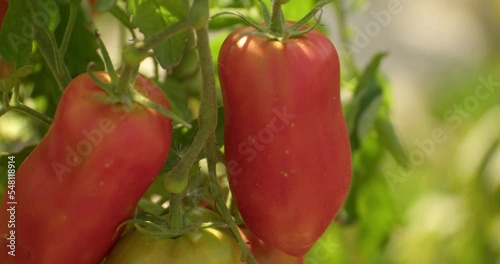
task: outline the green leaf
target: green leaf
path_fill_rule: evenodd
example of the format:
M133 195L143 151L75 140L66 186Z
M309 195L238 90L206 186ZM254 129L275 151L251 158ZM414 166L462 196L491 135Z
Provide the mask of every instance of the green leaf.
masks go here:
M353 151L357 149L361 143L362 140L374 125L381 104L382 96L382 86L377 77L380 64L386 53L382 53L374 56L374 57L362 75L355 90L354 97L346 112L346 117L351 143L351 147Z
M99 0L95 3L95 7L98 12L103 13L107 12L108 11L116 5L117 1L118 0Z
M116 5L109 10L109 12L117 19L128 29L132 31L133 31L134 27L130 21L130 18L128 14L123 9Z
M6 15L3 21L2 31L0 33L0 55L7 61L14 62L18 68L19 67L27 65L32 51L32 43L34 36L34 31L33 20L30 15L30 10L28 2L25 0L18 0L16 1L10 1Z
M31 6L33 11L33 17L34 17L33 21L35 26L41 28L47 28L52 32L56 29L59 24L60 20L59 10L59 6L56 0L28 0L31 2Z
M391 120L386 116L382 116L377 119L375 126L379 138L382 145L386 148L396 161L400 164L404 166L409 165L407 159L404 157L407 157L405 150L396 132Z
M133 15L132 23L137 26L146 38L156 33L169 26L174 24L187 17L189 10L189 3L185 0L154 0L150 1L134 0L129 0L128 3L129 12ZM156 56L163 69L170 69L180 61L184 49L186 38L186 32L184 31L173 36L154 49Z
M97 42L94 33L90 31L86 24L84 16L81 10L79 10L68 46L68 51L65 56L64 60L72 77L76 77L78 75L87 71L87 65L91 62L95 62L98 70L104 70L104 65L101 58L97 52L98 48ZM55 34L56 40L60 43L64 36L67 23L69 19L69 5L63 5L60 9L61 25L56 29Z
M360 114L358 122L357 130L356 132L357 136L360 140L364 138L372 128L374 123L377 118L382 101L382 97L383 96L380 95L373 97L367 105L363 112Z
M387 263L387 260L384 260L380 253L385 247L390 235L394 228L399 222L395 205L394 200L390 193L384 177L378 171L372 171L373 176L363 182L358 190L356 200L356 210L359 218L358 225L358 241L362 250L360 253L363 259L374 261L370 263ZM377 167L370 167L374 170Z
M164 210L164 208L159 204L155 203L149 199L143 198L142 197L138 204L138 208L144 213L145 213L153 215L160 215Z

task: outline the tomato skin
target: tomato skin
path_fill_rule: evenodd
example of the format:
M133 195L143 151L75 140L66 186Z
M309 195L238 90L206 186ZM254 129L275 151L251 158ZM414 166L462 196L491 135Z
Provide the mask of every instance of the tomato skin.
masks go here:
M172 125L170 119L153 110L137 105L128 113L120 106L101 103L99 98L104 98L105 94L85 73L73 79L64 92L58 106L53 123L40 143L19 167L16 174L16 228L16 257L7 255L7 224L0 225L0 263L35 263L39 264L60 263L100 263L120 234L116 229L124 220L129 219L138 201L161 169L167 157L171 141ZM144 77L138 76L135 89L167 109L169 105L166 98L157 87ZM5 224L9 217L6 210L8 197L5 195L0 213L0 222ZM101 72L95 73L101 80L109 80L108 74Z
M225 129L225 149L229 182L237 205L246 224L253 233L264 242L294 256L303 256L323 233L334 218L348 194L352 171L349 138L340 102L340 67L337 53L334 46L324 35L317 31L282 42L270 40L256 35L245 35L254 29L247 27L231 33L221 47L218 65L224 103Z
M157 264L161 263L178 264L235 264L242 263L240 259L241 252L238 244L229 232L225 232L214 228L201 228L195 231L174 239L154 237L143 233L139 230L134 230L124 235L113 248L106 259L105 264ZM192 223L199 223L209 221L214 221L221 222L222 220L215 212L202 208L198 208L191 217Z
M0 31L1 31L2 26L4 18L8 8L9 2L8 0L0 0Z
M13 63L8 62L3 60L2 56L1 58L0 56L0 79L4 78L8 76L13 72L14 72L14 67Z
M179 264L234 264L243 263L240 259L241 254L237 243L231 236L216 229L210 228L204 228L195 232L187 234L175 239L157 238L144 234L137 230L132 231L120 239L107 258L105 264L156 264L160 263Z
M287 254L281 251L266 244L255 236L248 228L244 227L240 227L239 229L243 239L247 245L250 250L252 254L256 259L259 264L304 264L304 260L303 257L295 257Z

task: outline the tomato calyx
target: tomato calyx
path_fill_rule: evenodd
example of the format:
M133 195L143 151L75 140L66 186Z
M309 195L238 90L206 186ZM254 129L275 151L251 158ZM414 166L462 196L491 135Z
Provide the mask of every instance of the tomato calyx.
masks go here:
M137 214L134 219L131 219L124 222L116 229L119 230L132 223L133 228L144 234L146 234L152 237L160 238L175 239L189 233L195 232L202 229L211 228L224 229L229 227L218 214L211 210L199 207L194 207L196 208L186 209L183 217L184 219L182 228L170 228L168 214L162 215L153 215L146 213Z
M265 21L263 25L259 25L240 13L229 11L220 12L212 16L211 19L224 15L231 15L239 17L244 23L258 30L245 33L241 36L256 35L269 39L283 42L291 38L299 37L308 33L311 31L320 23L322 14L322 8L326 5L334 1L335 0L323 0L317 3L315 7L301 19L294 23L288 23L285 19L280 5L287 3L288 0L273 0L273 6L271 15L262 0L258 0L261 4ZM313 17L316 21L312 26L306 27L305 26Z
M110 80L104 81L99 78L94 74L95 66L96 66L94 62L90 62L87 68L87 72L91 78L107 95L107 96L97 99L106 104L114 104L118 103L123 105L126 111L131 111L136 103L137 104L152 109L178 122L186 127L191 128L191 125L179 116L167 109L152 101L135 89L135 82L138 72L138 66L133 68L126 68L119 77L113 65L108 52L97 30L96 29L95 34L98 44L103 56L104 61Z

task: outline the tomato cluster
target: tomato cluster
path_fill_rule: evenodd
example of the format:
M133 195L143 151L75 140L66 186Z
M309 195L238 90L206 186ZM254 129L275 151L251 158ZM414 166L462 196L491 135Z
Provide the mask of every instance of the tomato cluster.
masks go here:
M72 79L60 98L53 122L44 137L19 167L15 177L15 204L3 203L0 209L0 248L5 249L15 240L14 251L0 251L0 263L46 264L59 263L95 263L122 264L175 263L184 264L197 263L230 264L241 263L242 252L235 238L239 236L235 225L228 215L223 219L213 211L197 208L182 221L184 231L173 235L151 230L137 223L123 235L121 224L130 219L139 201L165 165L172 140L172 119L166 115L171 106L162 90L139 73L123 93L105 88L117 84L114 71L83 73ZM245 225L240 231L250 250L261 264L286 263L303 263L304 256L332 222L346 198L351 183L351 163L349 139L340 99L340 66L336 49L326 36L315 30L290 38L277 39L261 34L254 27L246 27L230 33L219 51L218 68L224 103L224 149L229 187ZM197 49L185 51L186 59L194 62L185 68L179 67L173 73L179 76L201 75L205 78L207 73L199 67ZM15 67L0 60L0 79L10 74ZM0 22L5 14L8 1L0 0ZM16 226L5 225L13 215ZM233 223L233 235L227 227L227 222ZM8 89L4 90L4 98L13 93ZM7 192L3 201L13 200ZM136 98L142 98L151 105L139 102ZM171 227L166 219L161 225ZM209 224L219 223L219 229ZM128 75L136 76L131 69ZM179 207L186 206L180 200Z

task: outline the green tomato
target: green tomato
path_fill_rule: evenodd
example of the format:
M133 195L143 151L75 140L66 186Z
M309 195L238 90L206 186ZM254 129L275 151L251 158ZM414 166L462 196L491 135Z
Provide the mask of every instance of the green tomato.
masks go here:
M239 246L236 241L228 231L212 228L201 228L196 231L188 233L174 239L156 237L142 232L138 229L132 231L126 234L119 240L105 260L105 264L161 264L165 263L172 264L233 264L242 263L240 259L241 253ZM197 208L190 217L190 223L197 223L211 221L218 221L222 218L215 213L207 209Z
M176 264L197 264L201 263L210 264L233 264L241 262L240 257L241 253L237 243L231 236L219 230L212 228L205 228L182 236L175 239L162 238L158 238L145 234L138 230L135 230L127 234L120 239L107 258L105 264L157 264L163 263Z

